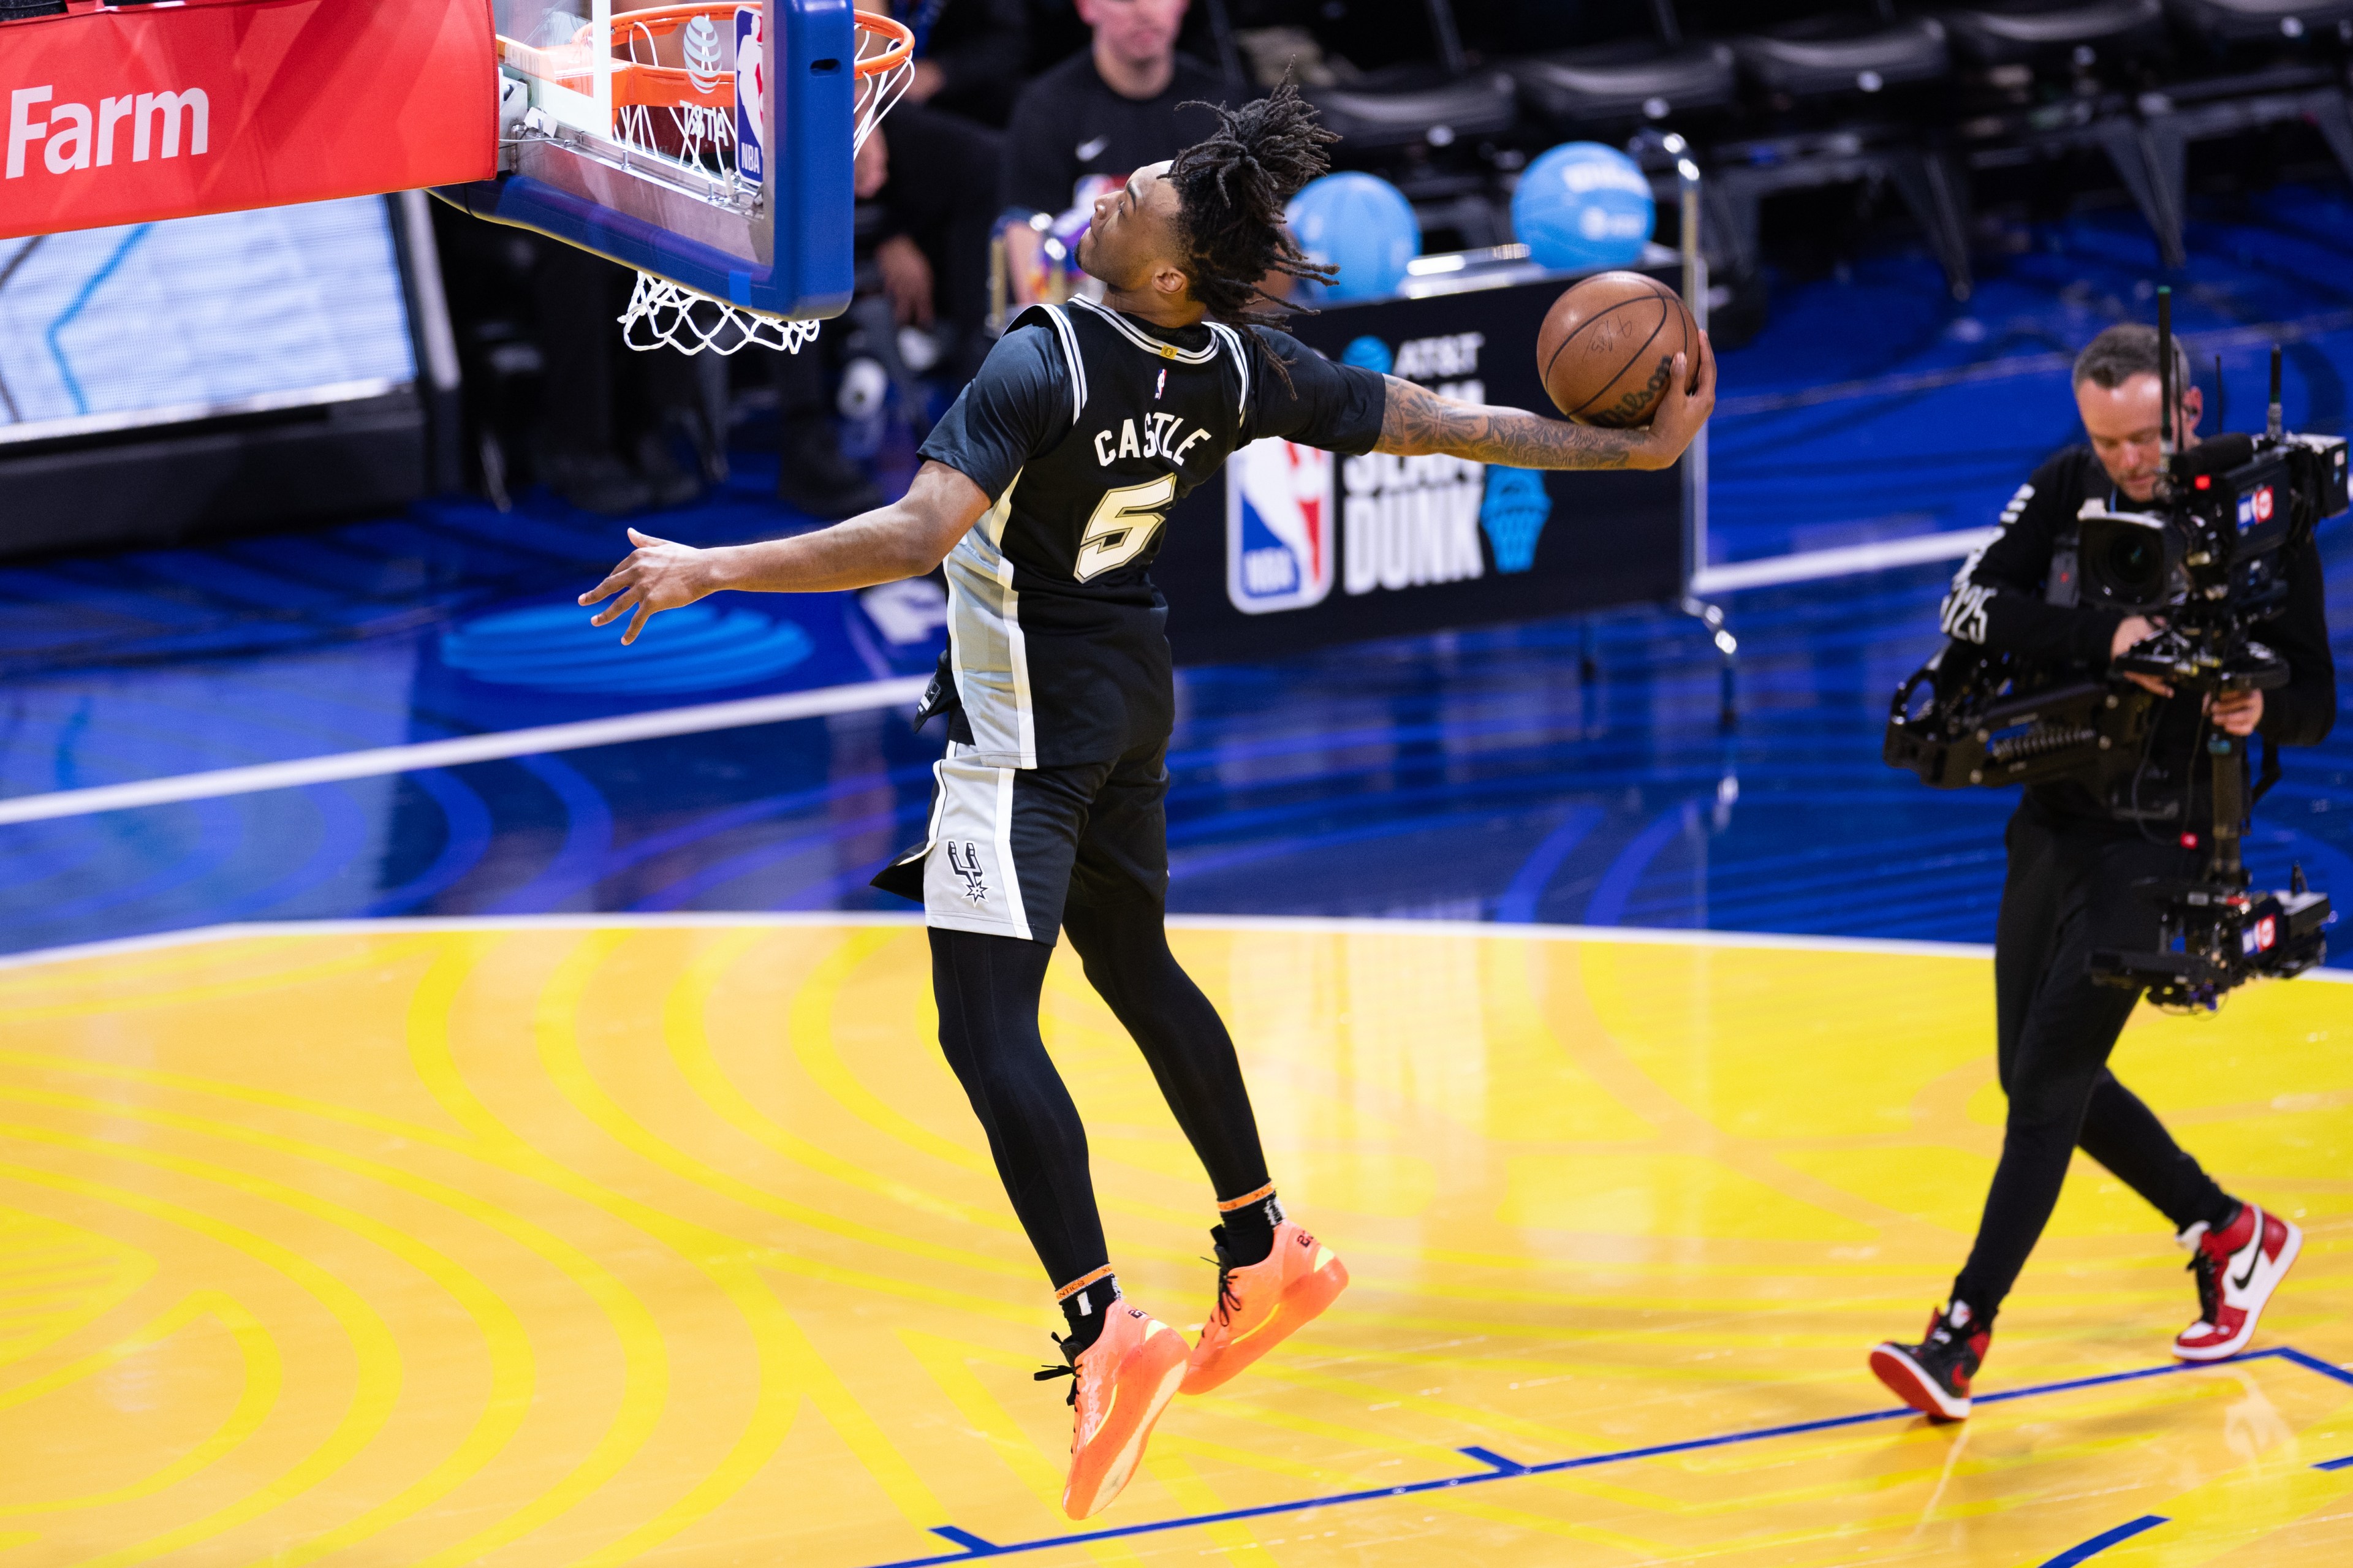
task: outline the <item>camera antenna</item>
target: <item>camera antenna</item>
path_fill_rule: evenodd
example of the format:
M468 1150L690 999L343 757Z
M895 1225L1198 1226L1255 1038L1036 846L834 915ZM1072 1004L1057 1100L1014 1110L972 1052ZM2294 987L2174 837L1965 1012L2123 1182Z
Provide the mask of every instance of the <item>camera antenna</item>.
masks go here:
M2171 317L2171 290L2169 286L2159 286L2157 290L2158 375L2160 383L2160 455L2168 464L2176 450L2177 441L2176 406L2179 390L2175 384L2175 360Z
M2280 346L2276 342L2271 348L2269 393L2266 423L2266 436L2274 443L2280 441L2284 434L2284 416L2282 395L2283 370L2283 353Z

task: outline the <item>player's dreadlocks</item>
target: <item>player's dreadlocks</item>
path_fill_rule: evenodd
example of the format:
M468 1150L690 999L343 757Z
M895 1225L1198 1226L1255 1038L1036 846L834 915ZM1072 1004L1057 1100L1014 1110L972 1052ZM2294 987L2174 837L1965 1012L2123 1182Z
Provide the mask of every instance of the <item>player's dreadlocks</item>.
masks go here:
M1181 106L1211 109L1220 120L1217 132L1176 155L1167 177L1176 186L1190 261L1191 292L1213 318L1242 326L1278 323L1290 308L1261 289L1259 281L1274 272L1329 283L1337 269L1316 264L1299 249L1285 226L1284 205L1301 188L1331 167L1324 148L1340 139L1319 123L1316 113L1288 79L1267 96L1236 110L1204 103Z

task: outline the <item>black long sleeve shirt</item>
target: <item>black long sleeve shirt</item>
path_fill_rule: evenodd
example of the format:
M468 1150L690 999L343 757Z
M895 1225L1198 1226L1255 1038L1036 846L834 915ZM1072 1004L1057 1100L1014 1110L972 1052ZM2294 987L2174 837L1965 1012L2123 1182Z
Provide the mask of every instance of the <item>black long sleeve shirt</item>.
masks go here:
M2004 508L2000 534L1965 562L1942 605L1942 627L1949 637L2000 651L2105 670L2123 612L2099 604L2053 603L2073 592L2052 593L2053 559L2063 539L2076 531L2083 503L2095 499L2106 510L2140 510L2117 493L2093 451L2079 445L2061 452L2040 467ZM2288 685L2266 693L2259 733L2280 746L2315 746L2328 736L2337 711L2336 680L2325 616L2325 593L2318 548L2307 540L2286 561L2289 595L2279 615L2257 626L2254 636L2286 661L2292 674ZM2137 803L2143 809L2169 799L2180 804L2192 827L2205 809L2205 773L2198 742L2202 731L2200 700L2186 693L2164 703L2158 715ZM2114 810L2082 784L2068 781L2034 786L2028 792L2055 814L2071 817L2113 818Z

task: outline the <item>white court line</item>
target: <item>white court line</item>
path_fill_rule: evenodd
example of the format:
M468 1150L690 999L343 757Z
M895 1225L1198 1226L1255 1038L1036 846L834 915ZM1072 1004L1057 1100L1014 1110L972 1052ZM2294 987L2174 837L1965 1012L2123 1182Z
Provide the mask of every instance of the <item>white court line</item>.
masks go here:
M121 784L0 799L0 826L320 784L857 711L919 701L931 678L916 676L764 697L203 772Z
M223 769L0 800L0 826L395 773L848 712L919 700L930 678L918 676L782 695ZM1704 569L1694 581L1694 592L1724 592L1873 571L1967 554L1999 531L1991 529L1941 533Z
M1998 536L1998 528L1943 531L1892 541L1799 553L1701 569L1694 578L1694 594L1722 593L1883 570L1965 556Z
M781 929L844 926L921 928L925 917L913 911L713 911L582 913L500 916L442 916L228 923L0 955L0 971L215 942L260 938L443 932L769 927ZM1867 953L1988 961L1993 953L1990 944L1657 928L1620 928L1365 917L1174 915L1166 922L1179 930L1233 930L1305 934L1415 935L1669 946ZM2316 969L2298 978L2335 984L2353 984L2353 971Z
M113 956L196 944L261 938L448 932L770 927L783 929L851 925L921 928L924 915L910 911L712 911L581 913L497 916L434 916L227 923L0 955L0 970ZM1614 928L1364 917L1172 915L1166 921L1171 929L1260 931L1300 934L1359 934L1498 938L1721 948L1755 948L1883 953L1983 960L1992 955L1990 945L1669 929Z

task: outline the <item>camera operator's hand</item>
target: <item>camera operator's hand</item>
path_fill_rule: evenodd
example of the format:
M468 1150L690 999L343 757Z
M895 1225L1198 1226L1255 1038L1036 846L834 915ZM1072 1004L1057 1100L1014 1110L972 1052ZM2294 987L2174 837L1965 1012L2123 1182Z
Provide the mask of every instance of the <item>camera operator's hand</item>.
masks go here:
M2211 700L2209 711L2215 724L2226 732L2235 737L2245 738L2253 734L2261 721L2264 707L2263 693L2259 690L2222 692Z
M2121 657L2132 647L2156 635L2159 628L2155 622L2142 616L2130 616L2120 622L2112 638L2111 660ZM2140 673L2127 671L2123 673L2125 679L2159 696L2169 697L2174 694L2171 687L2154 677Z

